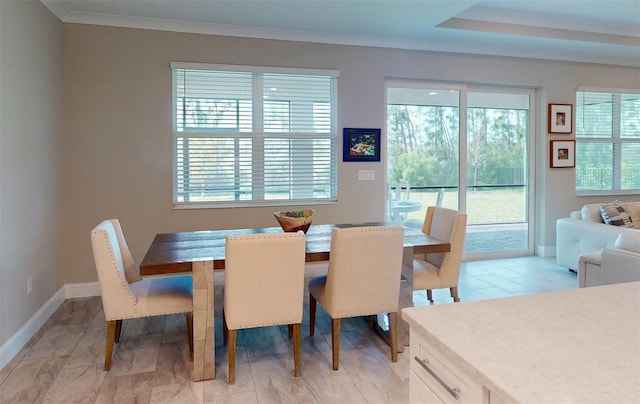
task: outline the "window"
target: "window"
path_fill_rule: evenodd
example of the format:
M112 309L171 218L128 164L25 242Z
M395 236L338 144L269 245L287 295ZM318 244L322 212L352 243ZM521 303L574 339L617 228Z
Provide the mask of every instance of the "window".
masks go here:
M336 72L209 65L172 63L174 119L174 206L189 206L200 207L221 206L294 204L335 201L337 196L337 166L336 93L338 76Z
M579 194L618 193L627 194L640 192L640 94L591 91L578 91L576 100L576 190Z

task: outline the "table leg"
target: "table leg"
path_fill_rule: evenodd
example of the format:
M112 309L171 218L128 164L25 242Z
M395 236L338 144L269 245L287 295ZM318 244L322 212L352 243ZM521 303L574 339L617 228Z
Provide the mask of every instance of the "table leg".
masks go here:
M399 353L404 352L405 346L409 346L409 324L402 319L401 312L404 307L413 307L413 247L405 247L403 253L402 272L401 270L402 277L400 287L397 321L398 322L397 337L397 349ZM389 344L388 327L380 321L380 316L378 316L378 320L376 328L376 332Z
M192 377L193 381L199 381L215 378L214 311L213 270L213 261L203 261L192 263L193 289L193 347L194 351L193 370Z
M400 293L398 309L398 348L399 352L403 351L405 346L409 346L409 325L406 321L402 319L401 312L403 308L409 307L413 307L413 259L414 255L413 251L413 247L406 247L403 252L402 275L402 279L400 289Z

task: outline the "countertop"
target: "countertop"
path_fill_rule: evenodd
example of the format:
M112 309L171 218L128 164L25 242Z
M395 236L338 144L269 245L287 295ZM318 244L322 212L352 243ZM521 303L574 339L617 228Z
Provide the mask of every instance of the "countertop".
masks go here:
M412 334L416 331L463 371L508 401L527 403L640 403L640 281L619 284L499 299L454 303L404 309L401 316L410 324Z

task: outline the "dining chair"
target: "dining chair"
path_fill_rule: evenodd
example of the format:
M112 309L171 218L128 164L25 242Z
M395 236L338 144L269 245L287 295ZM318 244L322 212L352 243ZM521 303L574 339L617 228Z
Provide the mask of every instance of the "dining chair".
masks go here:
M428 300L433 304L432 289L449 288L454 302L459 302L458 287L460 270L463 256L467 217L466 213L455 210L439 207L429 206L427 210L423 226L422 232L433 237L450 243L451 247L449 252L414 256L413 265L413 290L426 290Z
M225 279L223 303L223 342L228 344L228 359L229 365L228 384L235 384L235 375L237 329L243 329L287 324L289 329L289 339L293 336L294 374L298 378L301 374L301 327L303 307L305 263L305 237L302 231L294 233L278 233L236 236L228 235L226 239L225 264Z
M332 358L333 370L338 370L339 364L340 327L342 318L374 315L387 312L389 319L389 332L392 362L397 362L397 319L403 250L403 226L368 226L366 227L336 228L332 232L328 271L326 276L315 277L309 281L310 305L310 335L314 336L317 301L331 317L332 343Z
M101 291L102 304L107 324L104 370L110 369L114 343L119 343L123 320L179 313L185 313L186 317L190 355L193 360L192 275L141 278L139 268L133 258L128 247L118 218L101 221L91 232L91 240L94 259Z

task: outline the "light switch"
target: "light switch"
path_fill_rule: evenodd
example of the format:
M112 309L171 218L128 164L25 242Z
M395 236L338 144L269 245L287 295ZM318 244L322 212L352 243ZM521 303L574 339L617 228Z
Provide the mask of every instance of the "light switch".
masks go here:
M375 180L375 171L373 170L358 170L358 181L371 181Z

